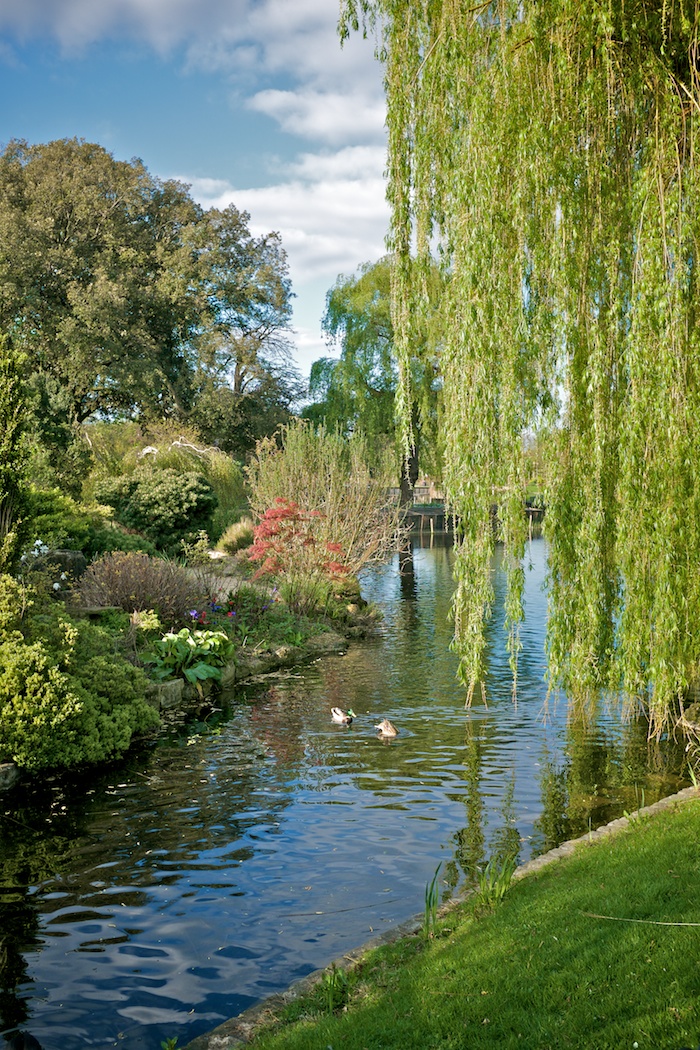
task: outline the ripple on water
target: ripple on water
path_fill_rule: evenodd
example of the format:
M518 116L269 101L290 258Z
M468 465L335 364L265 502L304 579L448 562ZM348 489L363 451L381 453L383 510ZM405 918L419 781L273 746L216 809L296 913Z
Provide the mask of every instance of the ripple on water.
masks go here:
M239 690L210 732L176 731L154 748L131 756L119 772L92 773L88 783L57 779L21 802L23 830L3 829L1 923L16 991L4 1000L4 1027L24 1020L47 1050L78 1050L88 1046L146 1050L175 1035L182 1044L370 937L423 910L425 889L439 862L459 887L492 852L517 845L522 859L597 820L611 819L634 801L634 786L646 785L647 801L678 788L681 758L670 745L651 751L643 725L624 727L603 707L586 721L568 716L564 702L544 710L544 545L532 544L533 571L528 574L518 704L511 701L511 680L497 621L490 630L488 656L493 675L487 701L466 710L450 641L451 551L441 548L415 551L412 598L403 596L395 566L372 575L363 589L386 610L382 636L298 670ZM381 716L396 722L400 736L389 742L378 740L374 726ZM332 706L352 707L358 716L348 729L331 723Z

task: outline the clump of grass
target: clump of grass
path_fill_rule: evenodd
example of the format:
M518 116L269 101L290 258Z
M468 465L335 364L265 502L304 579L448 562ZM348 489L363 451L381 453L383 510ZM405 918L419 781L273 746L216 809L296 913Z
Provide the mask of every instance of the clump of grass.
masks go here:
M219 539L217 545L217 550L230 554L235 554L240 550L250 546L253 542L253 530L254 526L252 518L244 516L239 521L232 524L227 527Z
M496 858L491 857L484 869L478 871L479 901L482 906L489 909L495 908L503 899L510 887L517 863L515 857L509 857L499 863Z
M327 1013L332 1015L346 1004L348 989L348 979L346 973L334 964L325 972L322 979L323 989L325 994Z

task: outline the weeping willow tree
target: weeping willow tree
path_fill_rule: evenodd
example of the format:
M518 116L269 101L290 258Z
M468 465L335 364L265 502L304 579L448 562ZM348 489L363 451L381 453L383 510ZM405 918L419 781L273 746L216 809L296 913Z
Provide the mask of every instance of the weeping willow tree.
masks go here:
M484 619L493 601L488 566L494 541L493 508L497 504L510 567L508 608L515 656L523 579L523 436L531 426L550 424L555 442L547 494L550 571L549 665L551 681L579 690L605 687L648 702L653 728L660 729L698 670L700 651L700 367L699 340L700 190L696 151L700 126L700 5L694 0L496 0L472 5L464 0L343 0L340 36L360 27L376 29L385 70L389 141L389 196L393 213L389 247L398 259L393 282L393 316L402 382L400 400L406 427L410 427L410 360L424 303L423 282L432 252L449 275L441 307L442 430L449 501L464 525L457 561L456 638L464 680L472 689L484 676Z

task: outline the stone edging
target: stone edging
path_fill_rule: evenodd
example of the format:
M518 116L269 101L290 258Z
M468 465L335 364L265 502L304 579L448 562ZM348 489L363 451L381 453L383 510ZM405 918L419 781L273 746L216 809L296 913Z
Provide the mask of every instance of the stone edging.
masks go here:
M275 994L185 1045L182 1050L233 1050L248 1043L263 1024L272 1020L282 1008L311 991L331 967L346 971L361 961L365 954L373 949L418 933L422 928L424 916L420 914L373 938L360 947L347 952L328 967L318 970L295 982L284 992ZM513 878L519 879L538 871L555 861L573 854L576 848L615 834L629 826L632 820L658 813L690 799L700 797L700 787L692 786L665 798L626 817L618 818L576 839L566 841L557 847L538 857L526 862L516 869ZM460 904L474 891L470 890L454 897L440 909L439 914L443 916Z

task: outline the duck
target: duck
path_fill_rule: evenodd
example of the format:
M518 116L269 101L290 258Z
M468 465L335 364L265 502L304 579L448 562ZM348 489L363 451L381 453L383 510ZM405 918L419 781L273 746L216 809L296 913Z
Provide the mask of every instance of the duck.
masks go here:
M394 737L398 735L398 730L389 719L385 718L378 724L374 726L379 732L379 736L384 737Z
M340 707L333 707L331 710L331 715L334 722L345 725L350 725L356 716L351 707L346 713Z

